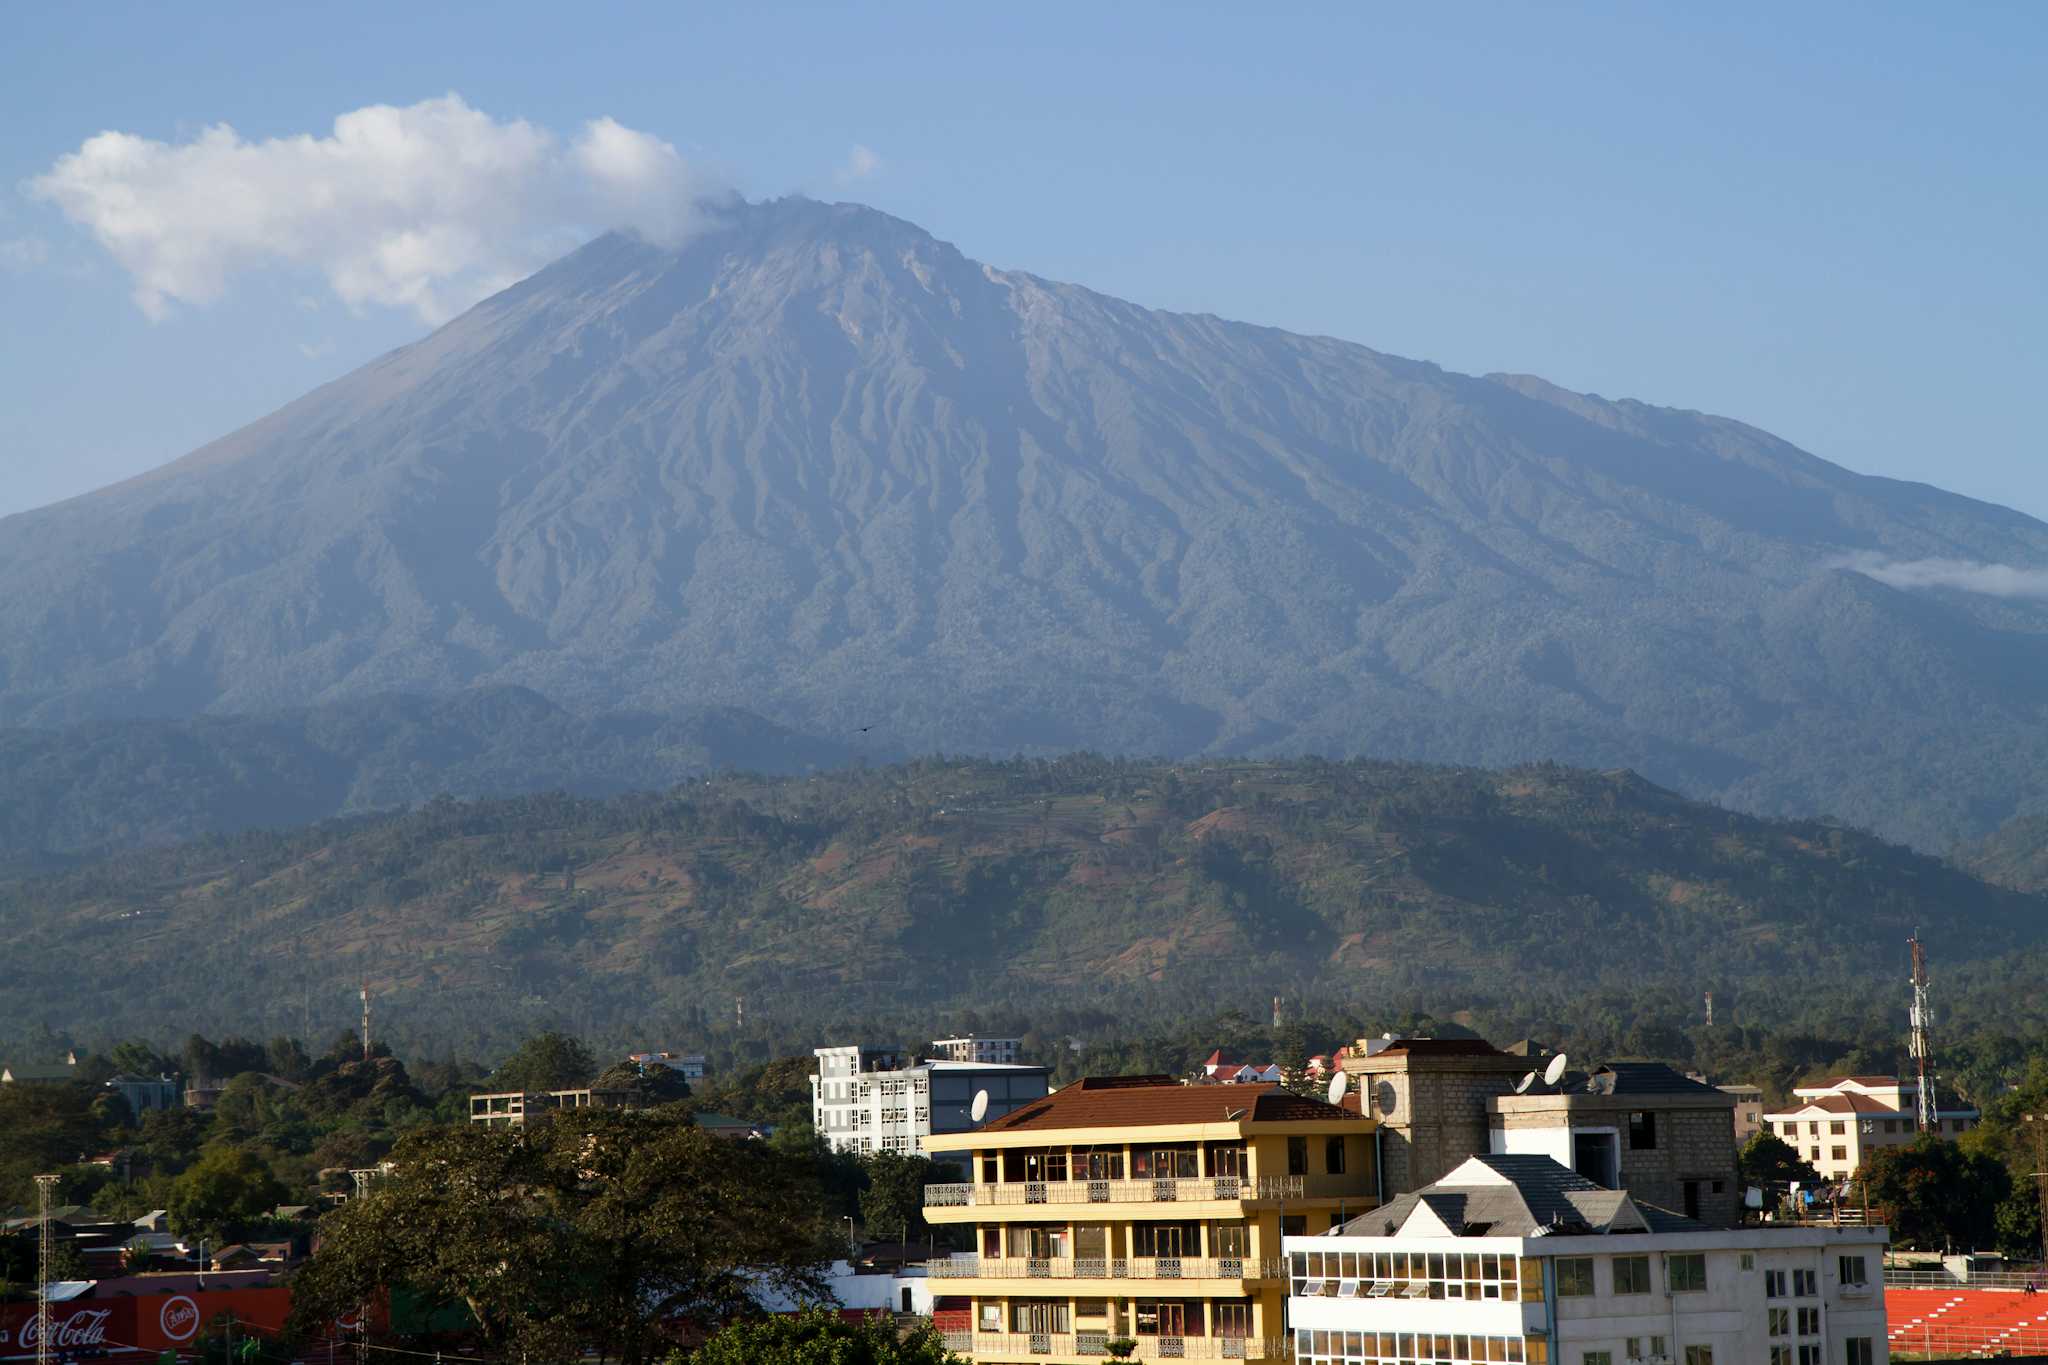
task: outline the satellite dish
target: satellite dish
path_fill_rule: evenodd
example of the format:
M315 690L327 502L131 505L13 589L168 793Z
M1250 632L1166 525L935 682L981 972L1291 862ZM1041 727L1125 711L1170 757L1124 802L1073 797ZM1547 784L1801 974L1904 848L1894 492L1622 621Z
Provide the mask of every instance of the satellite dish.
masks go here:
M978 1124L986 1117L989 1106L989 1095L987 1089L982 1089L975 1094L970 1107L970 1117L973 1122Z
M1374 1088L1374 1101L1381 1115L1391 1115L1396 1109L1398 1100L1397 1092L1391 1081L1382 1081Z
M1763 1192L1760 1188L1753 1186L1746 1188L1744 1198L1745 1208L1756 1210L1763 1208Z
M1556 1085L1564 1074L1567 1063L1566 1053L1559 1053L1550 1060L1543 1074L1543 1079L1546 1085Z
M1331 1078L1326 1093L1327 1101L1332 1105L1339 1105L1349 1090L1349 1080L1348 1073L1340 1070Z
M1535 1084L1537 1077L1533 1070L1524 1075L1514 1087L1514 1094L1524 1094Z

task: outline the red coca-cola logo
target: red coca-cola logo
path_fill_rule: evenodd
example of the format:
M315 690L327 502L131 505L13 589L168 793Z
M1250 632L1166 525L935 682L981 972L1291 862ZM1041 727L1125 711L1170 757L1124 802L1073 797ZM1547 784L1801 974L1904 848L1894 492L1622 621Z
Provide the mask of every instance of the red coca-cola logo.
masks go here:
M102 1346L106 1344L106 1325L111 1315L111 1310L77 1310L61 1321L52 1318L49 1325L49 1344L56 1349L65 1349ZM40 1315L32 1315L23 1323L19 1336L19 1345L25 1349L35 1349L40 1341L44 1322Z
M191 1298L181 1295L166 1298L160 1309L160 1328L165 1338L176 1343L190 1340L197 1332L200 1321L199 1309Z

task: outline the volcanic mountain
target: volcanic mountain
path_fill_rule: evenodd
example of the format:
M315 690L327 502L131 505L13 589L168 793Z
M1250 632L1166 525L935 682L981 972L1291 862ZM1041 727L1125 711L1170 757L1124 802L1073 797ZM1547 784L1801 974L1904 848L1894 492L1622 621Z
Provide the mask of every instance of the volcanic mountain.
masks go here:
M1570 393L1528 376L1468 377L1336 340L1145 307L975 262L916 227L867 208L794 200L734 206L714 230L675 250L606 235L411 344L152 474L0 525L0 725L48 727L114 718L279 711L384 694L521 686L581 714L739 705L814 735L872 734L905 751L1367 754L1495 764L1538 758L1638 770L1660 782L1763 812L1830 812L1933 847L1979 833L2048 795L2048 606L1950 589L1896 586L1888 561L2048 564L2048 525L1934 489L1853 474L1737 421Z

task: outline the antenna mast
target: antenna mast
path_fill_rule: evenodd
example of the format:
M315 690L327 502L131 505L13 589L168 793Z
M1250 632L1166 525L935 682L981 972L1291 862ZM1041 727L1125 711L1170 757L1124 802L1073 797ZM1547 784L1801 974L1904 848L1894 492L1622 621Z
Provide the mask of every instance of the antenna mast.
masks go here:
M37 1365L51 1365L51 1328L49 1290L54 1271L54 1240L52 1216L52 1191L59 1178L56 1174L38 1174L33 1178L38 1189L39 1219L36 1353Z
M371 998L366 977L361 984L362 1023L361 1027L363 1061L368 1062L371 1058L372 1043L371 1020Z
M1911 960L1912 1005L1910 1015L1909 1053L1915 1063L1917 1080L1916 1127L1920 1132L1934 1132L1936 1127L1936 1108L1930 1073L1931 1059L1927 1030L1931 1020L1928 998L1929 977L1925 950L1915 934L1909 941Z

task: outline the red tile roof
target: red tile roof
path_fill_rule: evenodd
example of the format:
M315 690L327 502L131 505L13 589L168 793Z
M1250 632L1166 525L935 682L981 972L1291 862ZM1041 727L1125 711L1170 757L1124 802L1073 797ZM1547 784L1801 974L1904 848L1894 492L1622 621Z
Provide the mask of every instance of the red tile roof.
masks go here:
M982 1133L1240 1122L1282 1122L1361 1121L1360 1114L1314 1099L1293 1095L1270 1083L1227 1086L1185 1086L1162 1077L1086 1078L982 1127Z

